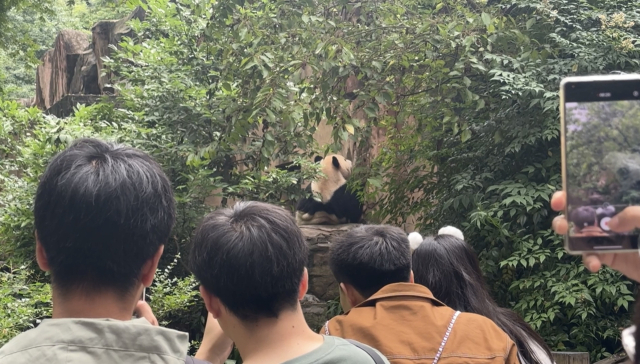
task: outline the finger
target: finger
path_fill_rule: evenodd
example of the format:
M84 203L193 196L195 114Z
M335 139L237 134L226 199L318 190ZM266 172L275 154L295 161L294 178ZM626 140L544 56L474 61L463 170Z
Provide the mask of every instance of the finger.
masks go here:
M552 229L558 234L563 235L567 233L568 229L568 224L566 220L563 215L559 215L554 218L552 222Z
M640 206L629 206L622 211L611 219L608 224L611 230L618 232L625 232L630 231L636 228L640 227Z
M587 269L594 273L599 271L602 267L602 263L600 259L597 255L593 254L583 255L583 262Z
M553 195L551 199L551 205L552 209L556 211L560 211L564 209L565 207L566 200L564 191L558 191L553 194Z
M144 318L148 321L154 326L159 326L158 322L155 316L152 311L151 307L144 301L139 301L136 305L135 312L139 317Z

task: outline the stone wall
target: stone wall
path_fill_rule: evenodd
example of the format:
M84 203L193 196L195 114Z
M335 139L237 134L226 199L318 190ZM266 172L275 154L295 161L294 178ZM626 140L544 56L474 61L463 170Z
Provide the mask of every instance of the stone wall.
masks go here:
M360 226L359 224L347 224L334 226L322 225L311 225L301 226L302 231L309 246L309 260L308 264L309 280L309 286L307 294L302 301L303 311L308 324L313 330L317 331L330 317L328 300L337 300L339 296L339 291L338 284L335 280L329 267L329 251L331 244L337 237L354 228Z

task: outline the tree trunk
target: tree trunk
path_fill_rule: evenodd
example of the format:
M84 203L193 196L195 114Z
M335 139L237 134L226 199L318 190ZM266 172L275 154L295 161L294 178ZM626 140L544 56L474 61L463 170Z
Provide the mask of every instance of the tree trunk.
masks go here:
M145 16L145 10L138 6L130 15L122 19L101 21L97 22L92 28L92 40L99 79L98 84L101 93L109 93L113 94L114 90L108 85L112 77L112 73L103 74L104 64L102 57L110 57L112 50L109 45L118 45L123 37L131 37L133 34L131 27L126 23L133 19L143 20Z
M82 94L89 95L95 95L100 94L100 90L98 86L98 76L96 60L92 49L88 49L80 55L77 61L69 90L69 95L78 95Z
M67 94L72 80L77 60L79 57L89 45L88 36L83 32L72 30L62 30L55 39L53 52L51 58L51 75L49 93L49 106L54 104Z
M37 66L36 75L36 97L35 106L41 109L47 109L51 106L49 96L50 85L52 69L51 59L54 51L53 49L48 49L41 59L41 64Z

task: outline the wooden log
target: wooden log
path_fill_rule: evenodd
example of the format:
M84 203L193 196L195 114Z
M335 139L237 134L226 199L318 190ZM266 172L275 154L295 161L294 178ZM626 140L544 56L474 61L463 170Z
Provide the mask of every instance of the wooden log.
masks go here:
M113 75L109 72L107 73L103 72L104 68L103 57L109 57L112 51L111 45L117 46L123 37L129 37L133 36L132 30L128 23L132 19L144 20L145 15L144 9L138 6L133 12L123 19L99 21L92 28L92 41L99 79L98 84L101 93L114 93L113 89L107 87Z
M51 59L54 49L48 49L41 59L41 63L37 66L36 73L36 95L35 106L43 110L48 109L51 105L49 99L49 95L51 75L52 68Z
M68 94L69 87L71 83L76 66L76 63L79 56L89 46L88 35L80 31L70 30L62 30L58 35L54 43L54 48L51 57L51 73L49 93L49 106L54 104Z
M339 292L338 285L329 267L329 249L332 241L339 236L356 227L360 226L360 224L347 224L343 225L306 225L300 226L310 249L307 269L309 274L309 286L308 293L324 301L332 300L339 297Z
M590 364L590 357L589 353L585 352L552 352L552 357L556 364Z
M79 55L75 68L69 90L69 95L79 95L83 94L88 95L95 95L100 94L100 89L98 83L98 76L96 60L93 51L93 49L89 48Z

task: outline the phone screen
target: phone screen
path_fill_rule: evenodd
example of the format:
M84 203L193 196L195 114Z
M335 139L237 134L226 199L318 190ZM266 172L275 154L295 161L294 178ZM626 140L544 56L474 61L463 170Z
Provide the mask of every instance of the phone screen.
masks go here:
M565 190L567 195L567 217L569 224L569 231L567 239L567 250L573 252L608 251L629 251L638 249L639 230L621 234L610 231L608 224L611 218L630 205L640 205L640 80L614 80L583 82L567 82L563 84L563 104L565 154L564 155Z

